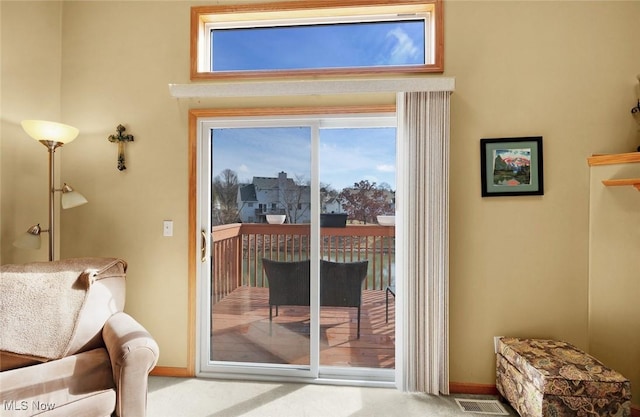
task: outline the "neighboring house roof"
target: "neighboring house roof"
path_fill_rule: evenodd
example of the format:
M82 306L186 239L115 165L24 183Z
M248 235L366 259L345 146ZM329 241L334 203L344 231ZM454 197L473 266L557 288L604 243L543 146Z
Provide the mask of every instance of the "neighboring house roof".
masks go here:
M253 177L251 184L241 185L239 189L240 196L240 200L244 202L254 202L258 201L258 192L266 190L278 190L280 178L270 177ZM286 189L294 189L298 187L293 179L289 178L286 178Z
M258 189L270 189L277 188L278 183L278 179L276 178L262 177L253 177L252 184Z
M278 188L279 178L269 177L253 177L252 183L256 188L257 190L276 189ZM293 179L286 177L287 187L295 187L296 185Z

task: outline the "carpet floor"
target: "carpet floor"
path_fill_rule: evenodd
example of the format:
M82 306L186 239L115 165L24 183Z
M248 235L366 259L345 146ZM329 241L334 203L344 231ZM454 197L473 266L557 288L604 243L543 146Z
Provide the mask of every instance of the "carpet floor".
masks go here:
M463 412L456 402L454 398L496 399L484 396L437 396L418 394L403 393L394 389L287 383L232 381L197 378L176 378L151 376L149 380L148 417L312 417L395 417L442 417L457 416L462 417L485 416L487 414ZM510 416L517 416L513 409L504 405Z

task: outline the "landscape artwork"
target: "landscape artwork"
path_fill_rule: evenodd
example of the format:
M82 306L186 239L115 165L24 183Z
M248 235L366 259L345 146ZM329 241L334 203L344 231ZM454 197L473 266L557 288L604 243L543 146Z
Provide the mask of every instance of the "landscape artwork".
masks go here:
M493 184L498 185L512 186L527 185L531 183L531 148L520 148L518 149L497 149L493 151Z
M542 136L533 137L501 138L488 138L480 140L481 166L482 197L503 196L544 195L543 180L543 163Z

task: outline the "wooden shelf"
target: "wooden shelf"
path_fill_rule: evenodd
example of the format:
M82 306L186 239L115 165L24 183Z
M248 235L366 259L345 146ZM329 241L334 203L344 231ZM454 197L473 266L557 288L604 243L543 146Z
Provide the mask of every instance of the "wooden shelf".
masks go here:
M602 180L602 183L606 186L631 186L635 187L639 192L640 190L640 178L632 178L628 179L616 179Z
M606 165L618 164L629 163L640 163L640 152L630 152L632 153L612 154L595 154L587 159L589 166Z
M595 154L587 159L589 166L595 166L608 165L632 163L640 163L640 152L630 152L632 153L612 154ZM602 183L606 186L633 186L640 192L640 178L625 178L623 179L612 179L602 180Z

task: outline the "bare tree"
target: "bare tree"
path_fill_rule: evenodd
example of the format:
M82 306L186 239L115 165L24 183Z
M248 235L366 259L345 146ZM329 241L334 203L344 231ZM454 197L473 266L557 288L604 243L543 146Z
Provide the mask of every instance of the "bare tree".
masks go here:
M285 188L281 194L281 203L284 207L286 216L289 223L297 223L310 209L310 182L305 180L304 176L300 175L296 175L295 180L289 181L286 182Z
M220 174L215 177L213 182L212 221L214 225L235 223L240 221L238 205L238 195L239 183L237 174L232 169L225 169Z
M393 191L390 184L386 182L381 182L383 183L378 184L378 189L383 190L390 192L394 192Z
M377 215L385 214L389 206L387 194L384 190L377 187L375 182L371 183L367 180L361 180L360 182L354 183L353 187L344 189L339 196L343 203L343 207L351 220L356 220L361 221L366 224L374 221Z

